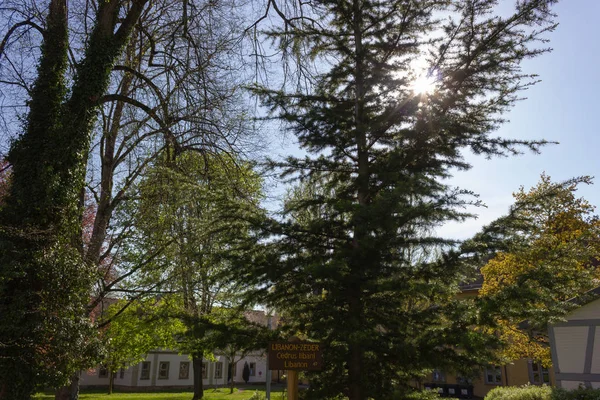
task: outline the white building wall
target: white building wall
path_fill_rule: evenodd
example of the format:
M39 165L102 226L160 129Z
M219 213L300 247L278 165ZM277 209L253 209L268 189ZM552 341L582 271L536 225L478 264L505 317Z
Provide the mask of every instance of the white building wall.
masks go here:
M245 362L251 363L255 363L256 367L253 375L249 377L249 383L262 383L266 382L266 357L262 355L250 355L237 362L236 367L236 372L233 380L237 383L245 383L243 379L243 371Z
M186 355L181 355L171 351L157 351L148 354L144 361L150 362L150 373L148 379L141 379L142 373L142 362L124 370L123 378L120 377L120 371L116 374L114 382L115 386L148 388L155 387L193 387L193 367L191 359ZM221 355L215 355L215 360L203 360L207 368L207 374L203 382L204 387L219 386L224 386L228 384L228 364L226 358ZM245 362L256 364L254 375L250 376L249 383L266 383L266 355L259 353L243 358L237 362L234 380L238 385L243 383L243 370ZM108 386L109 378L99 378L99 367L81 372L80 386ZM187 379L179 379L180 363L189 361L189 374ZM169 362L168 378L164 379L159 377L159 367L162 362ZM216 362L222 362L222 378L215 378Z
M80 372L80 385L85 386L104 386L104 385L108 386L109 382L108 377L102 378L99 376L100 370L97 366L97 368L90 369Z
M591 302L580 307L575 310L568 316L567 320L575 320L596 319L600 319L600 299Z
M554 332L556 343L556 349L561 373L583 373L588 331L589 327L555 327Z
M568 390L574 390L579 388L579 387L584 385L584 382L580 381L562 381L561 383L561 387Z

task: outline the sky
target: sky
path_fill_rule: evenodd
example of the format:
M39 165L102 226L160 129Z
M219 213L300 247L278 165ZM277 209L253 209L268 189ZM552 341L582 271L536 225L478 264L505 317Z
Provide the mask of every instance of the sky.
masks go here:
M479 218L461 223L448 224L440 228L439 233L444 236L459 239L468 238L480 230L482 226L506 213L513 202L512 194L522 186L528 189L537 183L544 172L556 182L583 175L597 176L595 185L581 188L578 194L584 197L593 205L600 206L600 160L596 159L600 151L600 118L596 121L595 114L600 115L600 92L600 25L597 20L600 13L600 0L562 0L555 8L559 24L558 28L548 36L553 51L532 60L527 60L523 67L524 73L536 73L542 81L528 90L522 93L527 99L518 103L506 117L510 121L498 130L497 135L525 139L544 139L560 143L546 146L540 154L527 153L521 156L488 160L482 157L468 155L467 159L474 167L467 172L456 172L449 183L478 193L487 207L473 209ZM286 153L292 145L289 140L281 143L279 153ZM506 0L506 5L514 5L514 0Z
M529 153L522 156L488 160L481 157L468 157L474 166L470 171L456 173L452 181L459 186L478 192L487 208L475 210L479 215L478 219L463 223L444 226L441 231L445 235L458 238L466 238L477 232L481 226L506 213L513 200L511 194L523 186L527 189L535 185L543 171L556 181L584 175L596 176L596 185L581 188L578 194L584 197L593 205L600 206L600 145L599 124L595 117L600 114L600 102L598 98L600 86L600 26L597 19L600 14L600 0L563 0L555 8L558 18L559 26L549 37L553 51L525 63L523 71L538 74L542 81L524 93L527 99L517 104L507 117L510 121L498 130L498 135L530 139L544 139L560 143L545 147L539 155Z

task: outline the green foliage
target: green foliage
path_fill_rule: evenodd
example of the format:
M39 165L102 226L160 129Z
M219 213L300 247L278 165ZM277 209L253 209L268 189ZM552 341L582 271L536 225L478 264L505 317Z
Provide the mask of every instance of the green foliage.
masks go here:
M209 317L210 325L202 339L204 343L204 348L219 351L225 355L231 364L242 358L250 352L256 350L264 350L267 346L268 342L276 339L276 333L268 328L255 322L250 321L246 312L236 308L224 308L220 307L212 310Z
M95 333L86 308L95 276L92 267L82 261L81 208L80 196L83 190L91 132L99 97L106 91L111 67L140 13L143 2L133 2L125 22L117 21L121 7L101 1L98 8L98 20L105 20L96 24L87 46L85 59L78 65L72 89L68 91L65 80L68 46L66 1L52 0L49 4L36 80L32 91L23 133L12 145L7 158L11 166L11 183L0 210L0 340L0 389L5 397L16 400L29 399L36 386L57 387L66 383L73 374L94 361ZM117 22L121 27L115 32Z
M586 388L581 386L575 390L568 390L560 388L553 388L551 400L600 400L600 389Z
M307 80L310 84L275 90L259 87L254 90L275 117L286 124L308 156L271 162L271 166L292 181L300 182L293 199L286 204L281 221L274 221L265 229L274 235L265 244L265 253L258 254L246 279L262 284L258 294L286 319L287 334L303 336L324 343L324 371L311 374L307 398L327 399L346 394L351 400L389 399L396 385L405 386L425 370L439 368L455 370L487 361L497 339L486 332L470 329L481 322L476 300L455 298L460 284L475 272L455 241L435 236L435 229L448 221L463 221L474 216L463 209L478 202L471 192L448 186L447 179L455 170L471 168L461 156L467 150L487 156L515 154L524 148L536 151L547 142L499 138L492 135L519 97L519 92L535 81L520 71L520 63L547 50L536 46L554 26L550 0L519 1L510 15L500 18L497 1L335 1L311 2L281 30L274 28L266 34L292 53L305 48L305 59L314 58L321 71ZM435 78L435 89L431 94L417 93L413 83L422 72ZM424 72L415 69L416 64L425 64Z
M121 260L121 266L136 271L125 284L133 290L164 293L163 299L170 307L169 317L179 319L185 328L177 345L178 350L190 354L195 360L207 357L217 348L227 352L236 350L246 352L263 342L259 328L247 325L240 311L240 296L244 291L245 283L232 278L232 271L244 266L239 261L254 243L251 221L262 218L263 212L259 206L262 195L261 179L253 170L251 165L228 153L204 154L190 151L175 155L166 150L148 170L132 195L137 201L129 202L119 212L123 223L133 225L132 233L124 245L126 249ZM200 375L193 375L200 392L202 383Z
M596 400L600 399L600 389L586 388L581 386L575 390L568 390L561 388L555 388L547 386L540 386L526 385L521 387L499 387L492 390L486 395L485 400Z
M256 391L255 391L249 399L250 400L263 400L265 399L265 395Z
M555 398L554 391L557 390L547 386L540 386L526 385L521 387L498 387L493 389L485 396L485 400L550 400Z
M127 368L144 360L150 350L161 348L173 349L177 348L177 337L185 330L180 321L165 318L169 313L164 303L158 299L146 299L132 304L126 300L117 301L109 307L103 319L110 319L110 323L101 331L101 338L105 355L102 364L110 371L115 373L121 368Z
M491 225L501 225L505 232L496 235L494 246L499 249L481 270L484 280L480 294L483 300L488 303L489 316L495 316L498 326L494 329L507 345L501 355L507 361L523 358L531 358L542 362L546 365L551 364L547 334L538 332L547 332L546 324L559 319L575 305L567 300L597 286L599 274L597 266L600 255L600 219L594 213L594 208L586 199L575 197L578 185L592 183L588 176L555 184L547 175L542 175L540 182L528 191L521 188L514 196L516 201L509 215ZM519 323L528 321L527 329L520 328Z
M401 391L397 392L393 398L394 399L419 400L438 400L441 398L437 392L433 391L429 391L425 390L421 391L411 390L413 391L405 392Z

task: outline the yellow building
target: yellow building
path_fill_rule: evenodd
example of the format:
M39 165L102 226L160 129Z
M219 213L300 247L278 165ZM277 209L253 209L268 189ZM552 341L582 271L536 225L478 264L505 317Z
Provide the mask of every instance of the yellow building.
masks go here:
M422 382L422 387L428 390L434 390L446 396L466 398L475 397L483 398L491 390L499 386L521 386L526 384L539 385L555 385L555 376L552 368L544 368L538 363L525 359L521 359L502 366L491 365L481 370L479 378L470 380L464 379L459 376L439 370L435 370ZM468 285L462 285L459 297L468 297L477 296L482 282L478 281Z
M467 380L453 374L447 373L444 371L436 370L425 379L422 387L427 390L435 390L446 396L466 398L475 397L483 398L491 390L499 386L521 386L526 384L539 385L554 385L555 381L554 374L552 368L547 369L542 367L541 365L530 360L522 359L507 365L501 366L489 366L481 370L480 378L471 380Z

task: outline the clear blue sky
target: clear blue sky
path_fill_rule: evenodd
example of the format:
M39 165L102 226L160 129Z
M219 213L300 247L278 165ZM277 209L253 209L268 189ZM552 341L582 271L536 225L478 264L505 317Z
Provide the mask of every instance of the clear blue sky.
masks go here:
M525 92L527 99L517 104L507 118L511 120L497 132L506 136L533 139L544 138L561 144L546 146L540 155L527 154L517 157L489 160L479 157L469 157L474 167L471 171L456 173L453 180L457 185L476 191L487 205L488 209L478 209L479 219L459 225L455 224L443 228L442 232L453 237L465 238L476 232L482 225L505 213L512 202L511 194L522 185L528 188L536 184L540 175L544 171L555 180L565 180L571 177L583 175L596 176L596 185L582 188L579 193L596 206L600 206L600 102L598 98L600 86L600 25L597 20L600 13L600 0L563 0L555 7L560 25L549 37L553 51L525 64L525 72L536 72L543 81Z
M544 139L561 143L545 147L539 155L529 153L516 157L487 160L482 157L469 156L468 160L474 165L468 172L457 172L451 182L455 185L478 192L487 207L473 210L479 215L478 219L459 224L450 224L441 228L440 233L453 238L466 238L472 236L485 224L506 213L513 201L512 194L521 186L528 188L535 185L544 171L556 181L583 175L597 176L596 185L582 188L579 193L596 206L600 206L600 130L600 67L600 24L597 19L600 14L600 0L563 0L555 7L560 25L554 32L548 35L553 51L525 63L524 72L538 74L542 81L522 94L528 98L520 103L506 116L510 121L498 131L497 135L527 139ZM290 143L294 139L288 138L275 153L297 152ZM512 6L515 0L504 0L503 6ZM281 193L281 188L275 192Z

